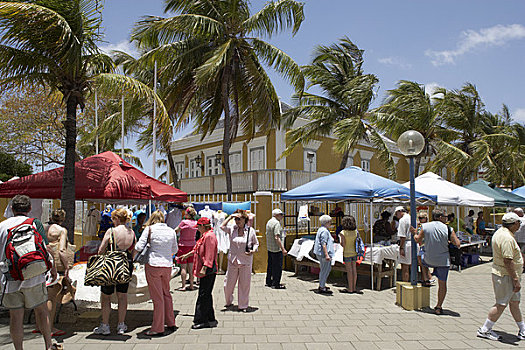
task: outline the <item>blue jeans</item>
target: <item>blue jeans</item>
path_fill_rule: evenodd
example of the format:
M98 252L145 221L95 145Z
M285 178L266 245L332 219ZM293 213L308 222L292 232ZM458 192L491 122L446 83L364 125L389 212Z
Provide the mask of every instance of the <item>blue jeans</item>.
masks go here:
M320 264L319 283L319 287L321 288L325 288L325 286L326 282L331 270L332 264L331 266L331 261L326 260L324 255L317 255L317 259L319 260Z

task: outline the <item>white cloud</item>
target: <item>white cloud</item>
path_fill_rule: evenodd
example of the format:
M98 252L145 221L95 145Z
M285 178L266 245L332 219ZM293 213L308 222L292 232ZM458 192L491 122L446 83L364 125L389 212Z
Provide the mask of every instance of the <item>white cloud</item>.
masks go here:
M111 54L114 50L122 51L127 53L136 58L140 56L139 55L138 51L134 45L127 40L123 40L115 44L111 43L106 44L99 47L101 50L107 54Z
M461 33L461 37L455 50L446 50L442 51L426 50L425 55L431 58L431 61L434 66L438 66L446 64L454 64L456 58L474 50L479 47L490 47L503 45L509 41L514 40L525 39L525 26L518 24L514 24L510 25L496 25L492 27L480 29L479 31L472 30L468 30Z
M525 123L525 108L517 108L512 114L513 119L518 122L523 123Z
M401 58L397 57L387 57L378 59L379 63L391 66L396 66L402 69L407 70L412 68L412 65L403 61Z
M436 82L429 82L431 83L427 83L423 86L425 86L425 91L427 95L432 96L435 92L436 90L440 88L444 88L445 87Z

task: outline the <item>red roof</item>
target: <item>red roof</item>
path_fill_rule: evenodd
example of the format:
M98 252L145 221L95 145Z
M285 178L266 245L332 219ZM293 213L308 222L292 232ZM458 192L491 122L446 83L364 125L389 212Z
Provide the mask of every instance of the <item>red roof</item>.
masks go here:
M169 202L187 202L187 193L159 181L145 174L137 169L113 152L105 152L100 154L83 159L75 164L75 175L76 199L111 200L151 200ZM10 198L18 194L25 194L32 198L53 199L61 198L64 166L0 184L0 198Z

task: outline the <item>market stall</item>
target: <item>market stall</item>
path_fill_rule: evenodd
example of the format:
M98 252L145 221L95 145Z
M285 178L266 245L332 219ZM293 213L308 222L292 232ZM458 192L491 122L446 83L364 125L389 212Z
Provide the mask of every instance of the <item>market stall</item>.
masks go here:
M365 202L370 204L370 218L372 218L372 205L375 203L397 203L410 201L410 193L409 189L398 183L369 172L365 172L360 168L352 166L330 175L319 178L308 183L286 192L281 195L281 200L286 201L321 201L342 202L346 201L351 202ZM435 195L427 195L420 192L416 191L416 201L421 204L427 204L434 203L438 200ZM367 247L367 251L373 258L374 250L378 248L373 246L372 220L369 220L370 230L370 243ZM372 290L374 287L374 277L375 263L370 263L370 271ZM295 263L302 263L295 259Z

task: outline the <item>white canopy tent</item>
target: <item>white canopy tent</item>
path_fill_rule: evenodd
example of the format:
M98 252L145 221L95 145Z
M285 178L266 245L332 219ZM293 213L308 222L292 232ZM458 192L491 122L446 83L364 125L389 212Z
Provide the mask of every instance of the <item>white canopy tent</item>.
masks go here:
M436 195L438 205L461 206L484 207L494 206L494 199L470 190L466 188L447 181L438 175L431 172L428 172L415 178L415 187L416 191L430 195ZM402 184L406 187L409 187L409 182Z
M459 221L459 206L482 207L494 207L494 199L447 181L435 173L428 172L415 178L415 190L421 192L431 195L437 196L437 204L440 205L456 206L456 217L458 231L460 226ZM409 187L409 181L403 184L405 187Z

